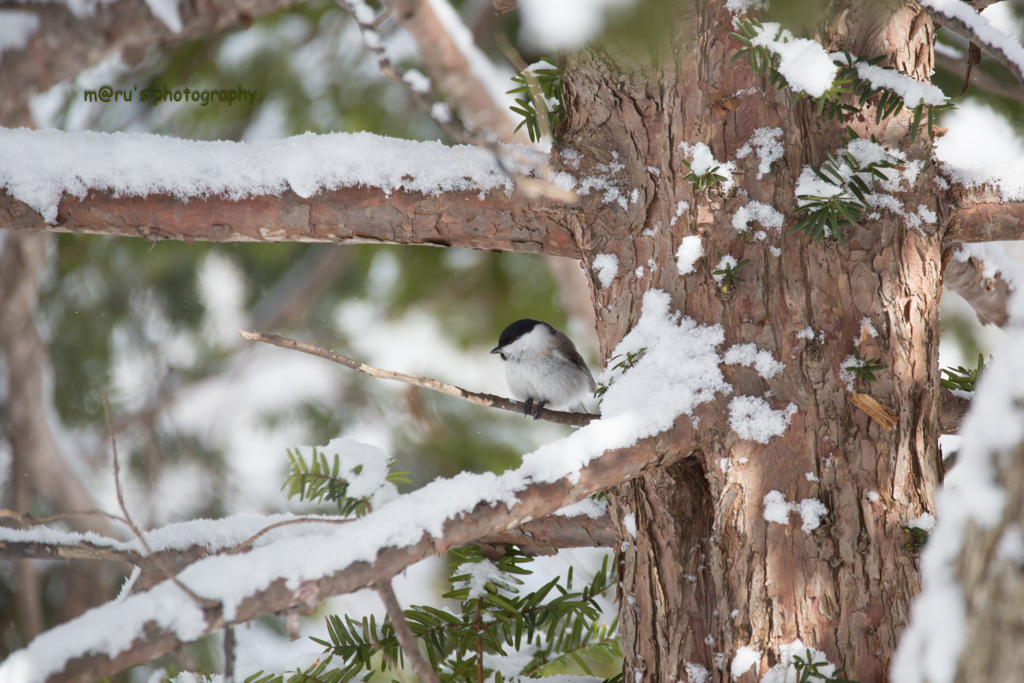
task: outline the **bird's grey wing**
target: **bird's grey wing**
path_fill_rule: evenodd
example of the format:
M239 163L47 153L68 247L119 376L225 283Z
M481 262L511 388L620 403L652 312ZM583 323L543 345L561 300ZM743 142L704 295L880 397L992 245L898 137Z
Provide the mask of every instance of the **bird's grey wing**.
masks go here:
M590 371L586 363L570 339L563 332L555 331L556 349L568 362L584 371L588 379L590 392L596 390L596 384Z

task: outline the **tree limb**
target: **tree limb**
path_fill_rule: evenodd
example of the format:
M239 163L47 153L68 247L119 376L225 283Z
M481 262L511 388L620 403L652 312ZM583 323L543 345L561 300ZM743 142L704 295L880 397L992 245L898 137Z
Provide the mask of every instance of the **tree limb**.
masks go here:
M377 583L375 587L385 607L395 629L395 634L406 656L420 680L425 683L439 683L439 679L435 671L423 657L419 650L418 642L411 630L394 593L390 579L386 579Z
M218 33L232 27L249 24L254 18L300 4L298 0L208 0L192 3L176 3L182 22L182 31L174 32L160 19L153 15L147 4L133 0L116 0L112 2L101 2L89 16L76 17L65 3L13 3L17 9L34 13L39 18L39 28L31 37L25 49L4 51L0 66L0 120L5 127L31 127L33 123L28 107L29 96L75 76L84 69L120 52L125 62L135 64L154 46L168 46Z
M943 272L943 285L964 298L973 308L982 324L1004 325L1007 319L1007 310L1006 306L1009 295L1009 287L998 271L993 278L985 278L983 274L984 264L972 257L964 261L950 259ZM952 245L951 249L955 250L957 245Z
M348 187L303 198L288 190L282 193L237 200L222 198L192 198L187 201L157 193L144 198L118 197L96 189L82 199L66 194L60 202L56 224L50 225L38 213L0 187L0 228L12 229L141 237L155 241L167 239L220 242L325 242L337 244L380 243L445 246L549 254L579 258L569 231L557 222L558 210L539 200L532 202L494 190L481 198L479 191L454 192L439 196L397 191L389 195L376 188Z
M1024 103L1024 90L1018 86L1004 84L992 76L978 68L970 70L970 84L985 91L1002 97ZM937 51L934 54L934 63L936 67L952 73L962 80L967 78L968 68L966 59L960 59L941 52Z
M953 212L943 239L944 245L949 245L955 242L977 242L1024 240L1024 202L1003 202L996 190L987 185L956 190L958 208Z
M142 573L136 583L138 590L145 590L165 579L165 568L175 574L196 561L215 554L235 554L252 550L254 540L282 524L271 524L240 545L219 547L200 545L159 550L147 556L135 550L101 544L69 535L67 544L50 541L0 539L0 560L28 559L65 561L70 560L105 560L139 567ZM473 541L482 545L499 546L517 544L530 554L549 554L559 549L586 547L612 547L617 544L614 528L608 513L595 519L583 515L573 516L553 514L526 522L516 527L487 534ZM354 520L335 520L312 518L289 520L287 524L349 522Z
M518 413L523 413L523 403L488 394L468 391L459 387L431 379L375 368L332 351L294 340L274 335L239 330L240 335L247 341L255 341L302 352L332 361L375 378L395 380L411 385L432 390L482 406L491 407ZM566 412L549 410L545 408L540 411L540 419L572 426L583 426L600 417L594 414Z
M553 481L528 483L516 493L516 503L510 508L502 503L493 504L483 499L469 513L446 520L439 538L424 533L420 540L408 546L380 548L372 562L357 561L340 570L303 581L297 588L282 577L241 601L232 620L236 624L322 600L330 596L372 587L414 563L455 546L471 543L487 536L549 514L599 491L639 476L646 472L678 462L689 455L694 432L689 416L682 415L671 430L641 441L633 446L605 452L569 476ZM181 644L174 632L149 620L129 648L114 655L87 653L71 657L61 672L48 677L49 683L88 683L170 652ZM224 620L221 606L201 607L205 625L198 637L223 628ZM55 648L61 635L44 632L29 648L45 652L52 642ZM375 512L342 528L356 535L362 533L360 525L366 523ZM143 596L131 596L118 608L131 609L130 601ZM277 552L272 543L259 550L269 554Z
M429 71L441 89L456 105L462 117L471 128L489 131L500 141L508 143L517 142L529 144L529 138L522 132L515 132L516 125L506 109L494 99L487 85L473 69L470 59L430 2L423 0L386 0L399 24L415 41ZM476 50L470 41L467 49ZM487 59L481 52L476 58Z
M921 4L922 9L931 16L934 21L979 47L1005 66L1014 74L1020 83L1024 85L1024 65L1022 55L1008 53L1004 46L999 44L1000 37L1006 37L988 24L988 20L983 18L969 5L961 2L951 5L933 0L925 0ZM969 24L969 14L980 18L985 25L977 30Z

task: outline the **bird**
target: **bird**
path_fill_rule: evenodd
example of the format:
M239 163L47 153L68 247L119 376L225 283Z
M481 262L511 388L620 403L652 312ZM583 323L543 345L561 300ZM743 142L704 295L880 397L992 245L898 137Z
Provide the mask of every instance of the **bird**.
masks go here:
M549 404L551 408L577 408L583 412L587 412L581 398L585 393L594 391L596 387L592 374L575 346L567 336L546 323L531 319L522 319L508 325L501 334L497 346L489 353L499 354L504 362L507 383L514 398L524 402L523 415L539 419L542 409Z

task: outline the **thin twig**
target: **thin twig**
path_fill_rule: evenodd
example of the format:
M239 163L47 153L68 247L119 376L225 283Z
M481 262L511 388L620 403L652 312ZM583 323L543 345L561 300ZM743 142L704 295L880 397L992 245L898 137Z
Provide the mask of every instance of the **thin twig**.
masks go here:
M254 542L265 534L274 529L290 525L306 523L345 524L355 520L344 519L346 520L313 518L301 518L299 519L289 520L273 524L263 529L240 544L228 552L228 554L236 554L248 550Z
M232 624L225 624L224 647L224 683L234 683L235 655L235 639L234 628Z
M395 629L397 639L405 654L422 683L441 683L436 673L419 651L419 645L406 620L403 612L394 594L390 580L378 582L375 587L385 606Z
M101 516L127 525L129 523L123 518L99 509L61 513L39 518L33 516L27 513L18 513L14 511L6 509L0 509L0 517L7 517L29 526L39 526L58 521L88 516Z
M306 343L275 335L237 330L246 341L254 341L298 351L326 359L375 378L396 380L410 385L432 390L479 405L501 409L521 414L523 410L523 403L488 394L468 391L457 386L430 379L376 368L337 353ZM596 419L600 419L600 415L549 410L545 408L540 412L540 418L552 422L573 426L584 426Z
M119 478L119 465L116 444L115 432L108 399L106 392L100 389L113 455L113 465L116 495L126 523L142 545L148 558L152 559L165 577L171 580L199 604L205 607L219 606L218 602L199 596L181 582L166 565L161 558L154 553L142 533L132 520L125 505Z

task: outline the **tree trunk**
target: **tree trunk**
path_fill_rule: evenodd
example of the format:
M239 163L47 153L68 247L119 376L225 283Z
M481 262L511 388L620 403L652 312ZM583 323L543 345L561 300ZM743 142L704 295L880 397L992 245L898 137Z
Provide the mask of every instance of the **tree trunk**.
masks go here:
M797 101L750 71L745 58L729 61L741 44L728 37L733 20L719 2L679 3L676 47L667 61L641 64L618 56L612 48L578 55L565 65L566 99L565 147L579 152L578 176L606 178L626 199L625 209L603 190L586 195L572 226L587 270L600 253L618 257L618 278L606 289L591 275L603 359L640 317L643 292L656 287L670 293L675 308L702 324L723 326L725 345L754 344L786 367L769 381L750 367L722 365L733 392L701 407L697 440L684 443L662 433L658 446L691 453L682 463L617 487L612 508L625 543L618 554L627 681L685 681L687 662L705 666L714 681L732 680L731 659L743 645L759 652L759 663L738 679L751 682L779 660L779 647L800 638L861 683L886 680L888 664L918 587L917 561L900 527L927 511L931 513L941 465L937 446L938 332L942 234L948 214L947 199L937 188L928 134L911 145L906 114L877 126L872 102L850 121L824 121L808 99ZM924 164L914 183L897 196L910 213L922 204L938 214L938 222L911 229L889 211L845 231L847 246L787 232L797 221L793 189L804 164L819 165L839 147L847 124ZM860 7L840 10L815 36L829 49L840 50L850 37L853 54L868 58L887 53L891 64L923 81L931 72L933 23L913 8ZM729 424L729 402L737 396L762 397L776 410L797 406L786 431L764 445L740 438ZM856 381L855 392L868 395L895 412L898 424L889 432L853 405L842 373L856 341L861 355L887 364L874 382ZM706 143L718 161L736 161L735 189L695 192L680 144ZM765 521L764 499L776 490L790 503L816 498L829 510L816 529L803 531L798 514L787 525ZM739 235L731 222L737 210L756 199L786 216L782 231L766 228L767 239ZM758 155L736 156L757 129L778 127L786 155L758 180ZM705 254L691 274L680 276L674 258L682 238L699 235ZM711 276L721 253L750 263L738 270L743 282L723 291ZM636 519L635 543L622 520L628 513ZM563 148L560 161L567 168L573 160ZM810 326L812 338L796 336Z

